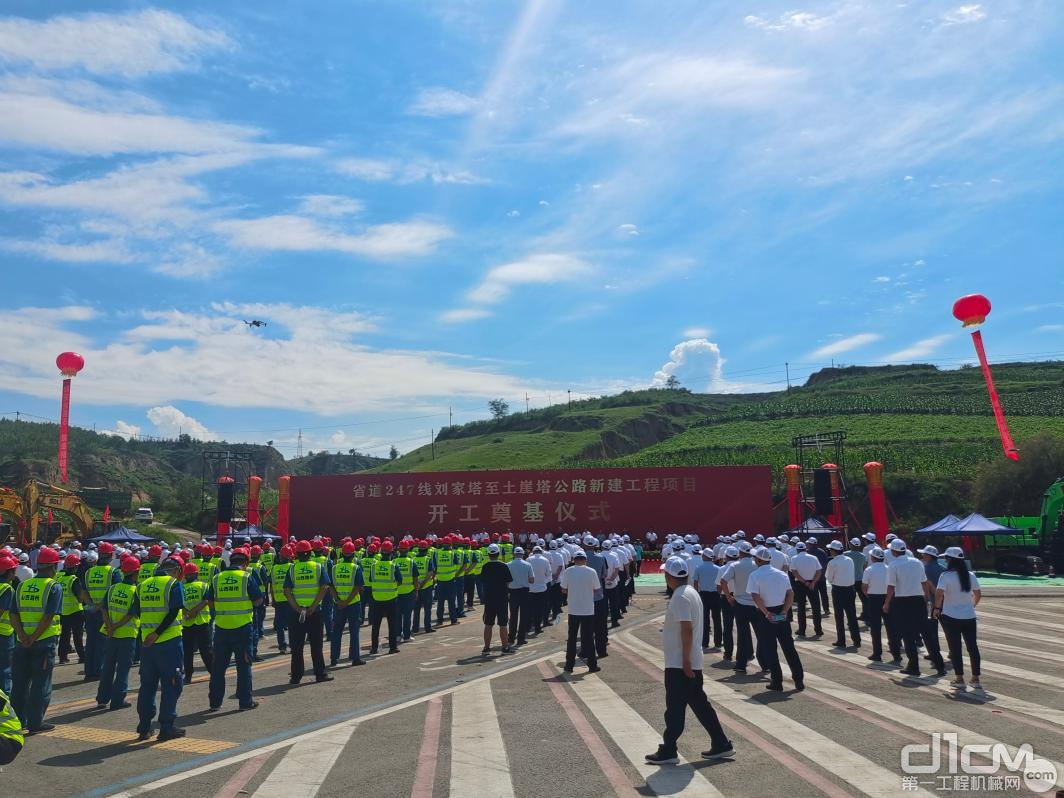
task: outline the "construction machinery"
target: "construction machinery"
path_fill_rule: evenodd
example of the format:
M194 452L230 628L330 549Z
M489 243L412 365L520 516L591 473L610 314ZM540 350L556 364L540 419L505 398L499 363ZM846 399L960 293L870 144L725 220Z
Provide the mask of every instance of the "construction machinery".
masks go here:
M996 535L990 548L1003 553L1023 553L1041 556L1047 564L1053 565L1058 574L1064 569L1064 478L1060 478L1051 484L1043 494L1040 514L1036 516L1001 516L990 519L1021 531L1016 535Z
M30 479L20 492L10 488L0 488L0 514L5 512L12 518L16 541L20 545L30 545L39 539L39 528L42 514L51 511L58 513L68 521L69 527L53 539L44 542L63 542L78 537L87 538L93 533L94 518L90 509L76 493L63 488Z

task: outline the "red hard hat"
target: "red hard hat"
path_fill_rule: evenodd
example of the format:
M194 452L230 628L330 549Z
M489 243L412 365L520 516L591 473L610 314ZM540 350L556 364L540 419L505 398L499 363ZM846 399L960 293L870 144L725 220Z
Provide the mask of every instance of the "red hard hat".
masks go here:
M2 557L0 560L0 572L5 572L9 570L12 570L18 567L17 561L12 557Z
M296 547L295 549L296 553L306 553L311 552L313 547L309 541L305 540L300 540L296 543Z
M262 555L262 548L257 545L252 545L250 552L252 556L258 555Z
M400 550L409 550L411 546L411 542L405 539L399 543Z
M185 564L182 571L183 576L198 576L199 572L199 567L195 564L190 562Z
M295 555L295 547L291 544L285 544L280 548L279 552L281 556L288 558L293 558Z
M380 550L384 553L389 553L393 551L394 546L390 540L385 540L381 545Z
M134 557L128 556L121 559L120 568L123 573L134 573L139 571L141 567L140 561Z
M43 565L57 565L59 562L59 554L53 549L48 547L44 547L39 551L37 562L38 566Z
M342 544L341 550L343 555L350 555L354 554L356 550L356 546L353 542L347 541Z
M218 545L214 545L212 551L213 555L221 555L224 551L222 546Z
M156 544L150 547L148 552L149 556L157 557L162 555L162 549L160 545Z
M271 542L268 540L263 542L263 549L271 549L272 547Z
M498 533L493 533L490 539L494 542L498 542L500 537Z
M98 548L98 552L100 555L109 554L113 554L114 550L114 546L108 542L102 542Z
M379 552L379 546L375 543L369 545L368 550L369 554L375 554Z
M357 548L361 548L365 545L365 541L364 538L360 537L355 540L355 544Z
M75 553L72 553L67 555L64 561L64 568L71 568L76 567L80 565L81 559L79 555Z
M324 549L324 544L322 540L316 538L312 543L312 549L316 551Z
M478 549L481 545L479 541L472 541L470 545L474 549Z

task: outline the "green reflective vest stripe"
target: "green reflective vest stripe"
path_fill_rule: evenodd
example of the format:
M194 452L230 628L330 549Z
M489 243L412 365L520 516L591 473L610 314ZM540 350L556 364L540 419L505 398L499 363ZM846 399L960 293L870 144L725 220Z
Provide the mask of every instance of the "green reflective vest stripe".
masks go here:
M73 590L73 584L76 579L76 575L63 572L57 575L56 579L63 588L63 600L61 612L61 616L69 616L83 610L83 606Z
M125 582L121 582L112 585L109 589L105 598L108 616L112 623L119 623L131 610L134 598L137 594L137 585ZM113 635L113 639L137 638L139 626L139 620L135 615L129 622L116 629ZM100 631L107 635L106 624L102 624Z
M203 601L208 585L205 581L197 579L184 582L185 602L186 609L191 609ZM183 612L182 625L186 627L198 626L210 623L210 610L206 604L194 617Z
M10 621L10 610L0 611L0 636L9 636L13 635L14 631ZM0 598L9 593L13 593L13 586L9 583L0 583Z
M299 607L310 607L319 593L323 566L319 563L312 559L307 561L298 561L293 564L290 572L292 577L292 595Z
M472 551L471 554L474 559L474 564L470 573L475 576L481 575L486 558L485 553L478 549Z
M254 614L254 604L250 596L248 585L251 575L245 571L234 569L227 569L214 576L212 582L212 599L214 608L216 629L238 629L252 623Z
M431 558L427 555L417 555L412 558L417 567L419 576L419 580L423 580L422 588L431 587L435 582L435 576L426 579L430 569L429 566Z
M509 543L504 543L500 545L502 552L502 560L507 563L511 562L513 559L513 544Z
M108 589L113 582L113 568L109 565L97 565L88 569L84 577L85 588L93 604L102 604L106 597Z
M24 738L21 732L22 724L17 716L9 698L1 689L0 691L0 737L9 740L18 744L21 748L24 744Z
M142 640L151 634L156 633L170 609L169 605L171 593L179 583L172 576L152 576L138 585L138 598L140 605L140 627ZM156 638L156 643L164 643L181 636L182 626L180 616Z
M23 629L28 636L35 633L39 625L43 622L45 614L45 605L53 585L57 583L52 578L34 577L20 584L18 590L16 604ZM40 636L37 640L43 640L59 635L61 630L60 614L55 614L50 625Z
M436 575L438 582L449 582L454 580L458 567L458 563L455 550L442 549L436 553L436 560L437 566Z
M355 579L360 568L359 563L353 561L349 562L342 560L334 564L333 575L333 581L340 601L348 601L355 588ZM361 597L357 595L351 603L359 603Z
M376 555L367 555L361 558L361 564L363 575L365 585L371 587L372 583L373 568L378 558ZM370 591L369 598L372 598L372 591Z
M399 570L402 577L402 581L397 588L397 595L405 595L413 592L414 588L413 579L413 560L409 557L399 557L394 561Z
M143 583L148 579L154 577L158 563L145 561L141 565L137 579L138 583Z
M394 577L395 562L389 560L377 560L373 566L372 577L373 601L388 601L396 598L398 594L398 585Z
M274 564L275 560L275 554L271 552L264 552L260 558L260 563L270 569Z
M292 563L277 563L272 567L270 575L270 581L275 597L279 597L283 596L283 590L286 576L292 565L293 564Z

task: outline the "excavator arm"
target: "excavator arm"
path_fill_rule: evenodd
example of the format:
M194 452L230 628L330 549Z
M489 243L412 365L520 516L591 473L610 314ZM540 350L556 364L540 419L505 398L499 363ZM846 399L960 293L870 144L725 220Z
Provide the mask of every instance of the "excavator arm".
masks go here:
M0 487L0 520L6 512L14 521L16 540L18 540L22 528L25 524L25 507L22 497L12 489ZM4 543L1 538L0 543Z
M31 480L26 485L23 492L25 504L28 509L28 533L30 542L36 540L41 511L50 509L64 514L70 519L78 537L87 537L91 535L94 523L94 518L90 509L75 493L62 488Z

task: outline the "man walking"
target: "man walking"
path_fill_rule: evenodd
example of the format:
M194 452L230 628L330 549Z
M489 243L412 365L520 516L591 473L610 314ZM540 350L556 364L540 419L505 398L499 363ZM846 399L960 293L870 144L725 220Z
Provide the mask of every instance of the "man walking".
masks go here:
M723 640L721 624L721 597L718 591L720 568L713 560L713 549L708 546L701 551L701 562L693 574L693 587L698 594L703 606L703 619L701 645L704 651L709 648L710 621L712 616L712 627L714 648L720 648Z
M543 627L549 623L547 602L549 585L552 575L552 568L550 560L544 555L542 546L536 544L532 550L532 554L527 561L532 570L533 582L529 589L530 613L530 623L533 629L532 636L538 636L541 632Z
M920 673L920 663L917 645L918 638L926 629L928 603L932 594L932 587L927 579L923 564L918 560L908 556L905 541L895 537L888 546L893 559L888 566L887 581L887 597L882 611L889 616L903 644L908 662L901 673L918 677ZM940 653L938 660L933 663L939 676L944 675L944 664Z
M758 610L757 621L760 627L758 636L759 660L769 669L770 681L767 689L771 691L782 691L782 671L779 661L777 646L784 652L796 690L804 690L804 671L791 634L789 612L793 599L793 592L787 575L771 566L771 554L764 546L753 549L753 557L758 566L748 581L748 588Z
M579 636L589 673L595 673L601 670L598 665L596 656L594 624L595 612L595 594L602 589L602 584L596 571L587 566L587 553L579 549L574 555L574 564L563 572L561 579L561 589L568 602L569 625L564 670L568 673L572 673L575 665L577 640Z
M665 702L665 729L662 742L657 751L644 757L652 764L678 763L677 741L684 731L687 707L690 707L711 738L711 748L702 754L707 758L720 758L734 755L734 750L706 696L703 686L703 654L696 642L702 635L703 608L697 591L688 584L689 573L686 561L680 557L672 556L662 566L667 584L673 592L668 604L663 630Z
M797 604L797 636L801 638L806 636L806 605L811 603L814 636L818 637L823 636L819 590L817 586L823 575L819 559L806 551L806 544L799 541L795 546L796 553L791 562L791 572L794 582L794 591Z
M938 582L945 569L939 562L939 553L936 547L932 545L927 545L917 552L924 566L925 574L932 590L931 596L928 602L928 618L921 631L926 653L924 658L929 660L933 663L944 662L939 639L939 621L934 615L932 611L934 607L934 592L937 588Z
M511 574L511 580L508 586L509 610L509 638L514 641L516 646L525 645L529 624L529 597L530 587L534 581L532 566L524 558L524 549L518 546L513 548L513 559L507 564Z

